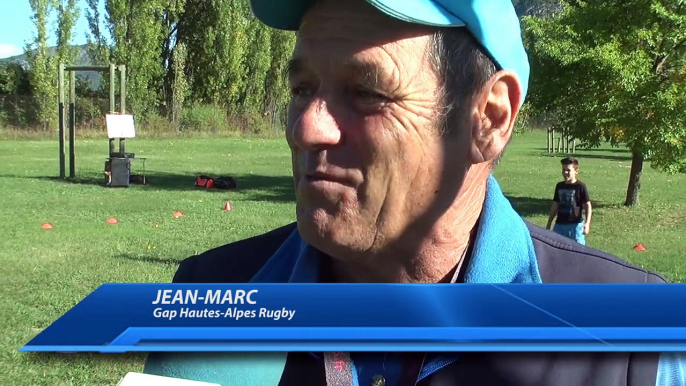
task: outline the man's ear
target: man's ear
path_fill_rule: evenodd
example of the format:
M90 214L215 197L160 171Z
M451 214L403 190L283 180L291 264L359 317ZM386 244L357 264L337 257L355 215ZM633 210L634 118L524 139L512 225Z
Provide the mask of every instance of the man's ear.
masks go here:
M519 111L522 97L522 89L518 78L514 72L507 70L502 70L493 75L489 81L484 85L473 101L472 118L472 144L470 157L473 164L477 164L485 162L493 162L503 151L511 137L517 115Z

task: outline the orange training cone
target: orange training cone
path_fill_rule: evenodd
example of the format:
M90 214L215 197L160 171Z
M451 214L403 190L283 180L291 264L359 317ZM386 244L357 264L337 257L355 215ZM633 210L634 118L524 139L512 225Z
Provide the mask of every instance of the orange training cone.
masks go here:
M224 208L225 211L230 211L232 210L231 203L228 201L226 201Z
M645 246L642 244L636 244L638 245L634 246L634 250L641 251L645 251L647 250Z
M183 213L179 211L175 211L173 214L174 218L179 218L183 216L184 215Z
M107 220L107 223L112 224L117 224L118 222L118 220L116 218L112 217Z
M45 230L53 229L53 228L52 224L45 222L47 223L42 224L41 228Z

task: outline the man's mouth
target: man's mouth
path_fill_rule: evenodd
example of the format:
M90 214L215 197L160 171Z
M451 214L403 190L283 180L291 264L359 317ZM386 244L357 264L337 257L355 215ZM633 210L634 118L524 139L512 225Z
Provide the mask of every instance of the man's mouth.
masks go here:
M306 173L304 178L307 183L330 183L339 184L352 187L354 185L352 181L349 177L344 175L340 173L335 173L327 171L314 171Z

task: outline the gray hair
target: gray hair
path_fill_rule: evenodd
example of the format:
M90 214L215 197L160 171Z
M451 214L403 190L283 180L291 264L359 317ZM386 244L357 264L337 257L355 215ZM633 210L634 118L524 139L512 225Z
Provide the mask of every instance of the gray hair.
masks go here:
M443 135L449 136L462 128L465 119L460 117L467 113L467 109L473 99L479 91L497 71L496 64L486 53L466 29L462 28L440 28L432 37L430 50L432 64L439 77L441 84L439 91L439 116L438 127ZM492 162L491 167L497 166L502 158L503 152Z
M440 103L439 114L439 126L443 134L448 135L456 131L455 124L460 115L466 113L466 109L476 94L497 71L495 64L466 29L454 28L439 28L432 37L430 52L432 64L439 77L441 84L439 92Z

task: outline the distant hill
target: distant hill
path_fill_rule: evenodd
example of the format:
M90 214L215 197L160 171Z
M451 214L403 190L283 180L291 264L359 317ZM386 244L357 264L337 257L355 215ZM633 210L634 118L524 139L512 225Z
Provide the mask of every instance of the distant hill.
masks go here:
M88 81L91 85L91 89L95 90L99 89L102 74L95 72L84 72L78 71L76 76ZM87 45L77 45L78 50L75 63L68 63L68 65L90 65L92 64L88 55L88 49ZM6 58L0 59L0 63L9 63L13 62L21 64L25 68L29 67L26 57L26 54L22 54ZM56 48L52 46L49 50L49 55L51 56L55 55Z

